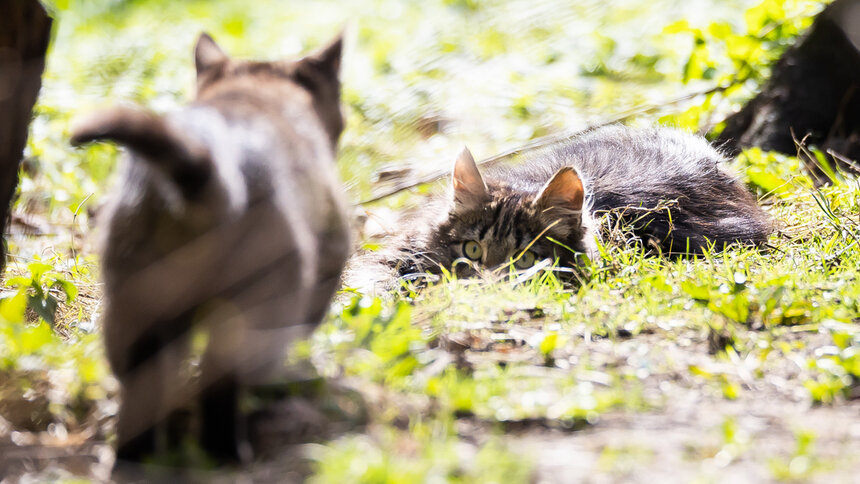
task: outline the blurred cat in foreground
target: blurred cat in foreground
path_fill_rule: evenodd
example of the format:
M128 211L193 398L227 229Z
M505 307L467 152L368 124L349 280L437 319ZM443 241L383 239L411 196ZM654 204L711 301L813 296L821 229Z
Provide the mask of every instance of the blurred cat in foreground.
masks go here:
M342 45L341 37L316 53L296 61L256 62L229 58L207 34L201 34L196 46L197 96L189 106L164 116L132 108L115 108L87 118L73 130L73 145L99 140L115 141L129 150L103 219L102 267L105 290L103 327L108 359L121 384L121 405L117 433L117 460L139 461L153 454L166 440L169 451L184 439L167 423L180 407L199 402L199 443L218 462L240 461L247 456L239 398L242 387L264 381L276 374L289 342L304 335L321 320L338 285L350 246L345 206L335 172L334 152L342 127L339 74ZM187 359L192 328L205 331L207 343L196 385L192 385L183 360Z

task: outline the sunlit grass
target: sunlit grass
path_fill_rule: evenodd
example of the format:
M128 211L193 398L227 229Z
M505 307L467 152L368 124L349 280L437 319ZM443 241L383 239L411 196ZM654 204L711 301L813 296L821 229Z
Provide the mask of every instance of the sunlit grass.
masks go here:
M855 180L818 191L800 180L778 199L765 200L781 226L764 250L735 248L701 257L670 260L647 256L637 247L606 246L592 267L590 279L580 285L563 284L550 267L528 281L500 278L443 281L410 295L411 303L357 300L317 332L313 349L321 360L338 362L342 371L383 383L389 391L428 398L426 409L437 418L468 417L491 423L538 421L560 429L599 423L601 414L611 411L645 412L659 410L674 393L693 390L726 401L755 397L751 389L762 384L772 372L785 376L785 361L793 361L791 391L804 393L809 400L830 404L857 397L860 302L860 251L853 237L860 231L860 187ZM792 472L773 463L773 473L781 478ZM411 312L411 326L395 322ZM833 216L821 213L824 206Z

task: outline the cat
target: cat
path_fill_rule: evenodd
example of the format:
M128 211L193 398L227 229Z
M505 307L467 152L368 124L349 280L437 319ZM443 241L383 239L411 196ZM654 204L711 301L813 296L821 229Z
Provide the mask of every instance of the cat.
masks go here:
M275 375L288 344L321 321L336 290L351 246L346 207L335 172L334 151L344 125L340 107L341 36L314 54L295 61L257 62L230 58L207 33L199 36L195 50L197 78L196 98L190 105L164 116L125 106L96 114L78 124L70 141L76 145L98 140L114 141L128 149L120 168L119 183L104 211L101 263L104 283L103 328L108 360L121 385L121 406L117 427L117 461L140 461L152 455L171 430L167 423L178 408L196 400L200 408L199 443L217 462L233 462L248 459L245 424L238 407L241 389ZM183 371L183 360L188 358L189 334L199 329L208 338L196 387Z
M420 216L399 223L409 229L395 236L381 251L359 256L350 261L346 283L364 289L392 289L391 278L435 274L448 270L461 277L475 274L477 267L494 268L512 263L516 269L525 270L539 260L549 259L567 267L578 267L582 253L590 258L597 256L597 219L606 213L632 230L634 235L647 249L667 255L698 254L710 248L720 249L731 243L763 245L772 231L772 222L749 191L721 165L727 160L703 138L669 127L634 129L617 124L586 131L557 145L528 155L516 166L492 168L482 175L467 148L457 157L452 171L450 196L424 207Z

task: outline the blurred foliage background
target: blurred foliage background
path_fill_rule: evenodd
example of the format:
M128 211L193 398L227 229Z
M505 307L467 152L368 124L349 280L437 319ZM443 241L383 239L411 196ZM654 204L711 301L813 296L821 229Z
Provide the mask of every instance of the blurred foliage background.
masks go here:
M182 0L48 0L47 5L58 21L27 154L18 210L42 214L57 223L86 222L86 208L98 207L117 157L116 148L102 145L75 151L67 143L70 120L80 113L114 103L137 103L164 112L188 101L193 95L192 45L200 31L210 32L231 55L258 58L295 57L320 45L345 28L348 41L343 70L343 97L348 123L340 148L340 167L353 201L367 198L380 170L421 174L447 167L456 151L466 143L481 159L545 135L574 130L688 94L731 85L728 96L698 96L685 105L672 105L649 113L647 119L708 130L733 104L748 97L767 74L767 67L821 7L822 2L758 0L561 1L437 0L417 2L390 0L342 1L226 1Z
M193 45L200 32L207 31L233 56L267 59L293 58L313 50L345 29L347 41L342 74L346 128L339 147L338 166L352 202L359 202L392 184L445 170L465 143L479 159L618 118L632 124L662 123L710 134L720 131L720 121L756 92L779 55L802 33L825 3L817 0L508 0L295 0L44 0L56 21L40 98L35 110L9 239L11 263L0 305L0 387L0 413L16 428L43 434L18 438L16 445L50 444L55 439L103 442L110 438L116 389L103 360L97 333L99 298L94 224L120 153L111 144L72 149L67 140L73 118L108 104L135 103L163 113L190 101L194 89ZM416 305L357 299L334 308L333 315L301 350L323 376L354 378L373 391L380 387L426 404L395 425L409 406L394 398L376 407L382 428L313 450L318 482L345 482L360 475L365 482L530 481L528 462L493 439L464 443L457 416L474 415L486 422L545 419L571 428L618 408L635 411L660 407L681 387L729 401L745 398L748 370L735 362L745 353L763 376L770 353L805 364L807 369L789 375L819 403L837 401L859 377L856 322L858 253L853 219L860 205L857 187L847 182L813 193L797 159L753 149L733 162L739 173L795 235L774 255L741 250L719 259L670 262L644 257L634 250L610 250L588 291L574 292L549 274L525 287L492 286L440 287L421 297ZM438 347L443 336L478 330L471 344L490 337L489 327L509 340L493 337L471 373ZM726 416L719 444L689 451L740 457L747 429ZM382 201L370 210L398 209L412 205L435 186L421 186ZM798 433L798 450L774 473L792 480L807 475L790 466L811 453L806 434ZM829 353L782 336L798 327L819 330ZM712 359L702 335L733 343ZM747 331L748 320L769 326L762 334ZM608 449L611 463L633 451ZM641 337L627 344L614 336L622 333ZM598 345L582 344L595 334L604 339ZM703 343L680 351L677 341ZM8 434L0 424L0 445Z

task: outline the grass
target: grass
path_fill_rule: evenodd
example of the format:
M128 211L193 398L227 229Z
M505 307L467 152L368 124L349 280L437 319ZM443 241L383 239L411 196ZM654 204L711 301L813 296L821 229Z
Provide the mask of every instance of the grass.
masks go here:
M639 249L606 242L582 284L564 284L549 266L528 280L493 277L465 281L447 280L419 291L380 299L344 292L325 323L292 353L296 360L309 360L318 374L361 395L348 429L301 446L301 459L312 482L531 482L539 479L676 480L687 481L848 479L859 464L855 425L860 369L860 181L840 176L832 186L816 190L796 159L752 149L740 156L731 166L758 195L779 226L765 250L735 248L694 259L669 260L646 256ZM268 58L297 54L323 42L346 23L349 42L343 73L346 126L338 162L351 198L356 202L391 184L374 174L386 170L417 179L446 165L465 143L485 157L547 135L555 135L690 91L711 87L734 73L743 50L761 78L766 62L807 23L817 4L766 2L742 14L751 4L733 1L683 3L511 2L444 0L415 4L386 1L245 4L241 2L145 2L58 0L51 2L59 21L32 130L15 215L38 229L35 236L14 223L0 319L0 446L70 449L83 463L50 464L47 457L25 471L0 458L0 468L42 479L105 478L116 407L116 386L106 367L98 337L99 291L92 225L119 153L110 145L74 150L66 145L71 117L103 103L136 102L163 112L185 102L192 86L191 45L199 30L210 30L230 53ZM691 127L708 124L752 92L755 83L630 118L632 124L663 122ZM364 209L378 214L418 204L434 185L416 188ZM780 37L755 44L748 35L762 30ZM39 308L58 306L53 328Z
M588 282L579 288L561 284L551 270L520 285L497 279L444 282L412 295L411 305L358 299L316 333L313 352L337 363L342 372L384 384L388 390L412 396L430 397L428 405L439 418L477 420L500 432L523 425L562 431L592 427L599 433L602 417L621 414L691 412L673 399L697 397L697 412L713 412L733 421L748 412L758 398L769 402L784 419L802 402L838 407L857 397L858 371L860 251L855 238L860 231L860 187L856 180L815 191L805 177L795 176L780 198L770 197L768 209L782 225L765 251L737 248L695 259L668 260L645 256L638 248L606 247ZM783 457L745 464L767 466L773 479L793 479L824 471L826 466L776 463ZM742 448L715 451L726 464L748 458ZM637 449L638 460L663 451L659 442ZM751 442L765 435L733 422ZM787 419L782 430L773 424L768 432L795 432ZM599 460L604 466L612 450L603 450ZM843 453L829 440L828 452Z

